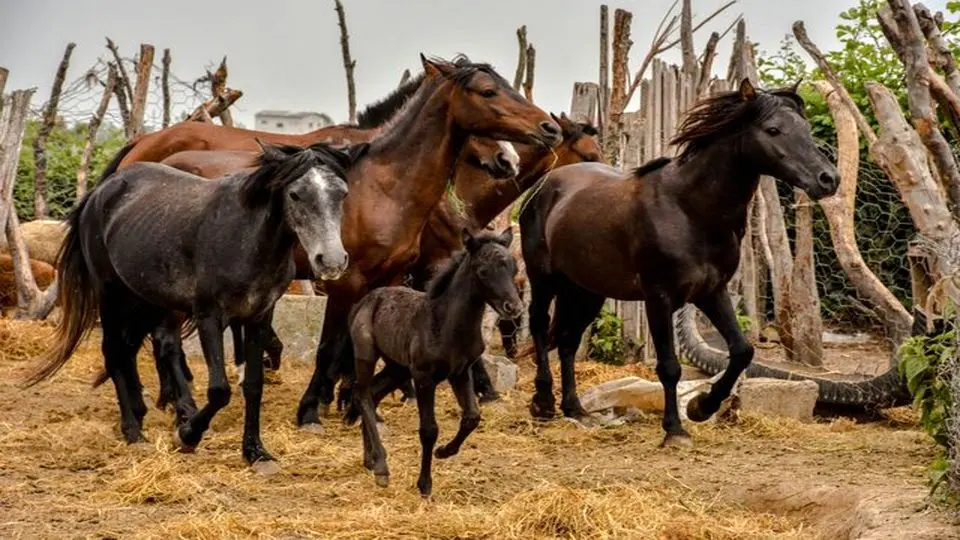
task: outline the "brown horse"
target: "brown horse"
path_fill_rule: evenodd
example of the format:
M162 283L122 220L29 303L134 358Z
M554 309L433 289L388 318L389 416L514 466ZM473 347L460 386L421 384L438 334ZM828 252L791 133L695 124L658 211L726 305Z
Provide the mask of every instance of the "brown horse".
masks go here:
M453 63L439 60L430 61L422 57L425 76L418 90L384 129L383 134L372 141L367 155L350 172L350 193L344 204L343 235L351 260L347 275L337 281L324 283L328 299L315 373L298 407L297 420L301 426L319 424L319 405L332 403L334 388L323 383L337 374L328 372L349 343L346 320L350 307L370 289L395 282L418 257L421 233L430 215L441 200L452 175L458 154L468 135L555 147L562 141L562 130L546 113L525 99L489 65L472 63L464 57Z
M838 170L817 148L797 88L766 92L756 90L746 78L738 90L706 98L688 112L673 142L681 151L676 159L659 158L629 173L601 164L575 164L555 170L544 187L534 194L520 216L523 254L531 287L530 326L537 354L536 388L530 409L534 417L551 418L556 413L552 379L547 356L548 307L555 298L556 343L561 363L562 411L569 418L584 415L576 390L574 356L585 330L599 312L606 298L644 301L657 358L656 372L664 388L664 445L691 443L680 421L676 389L682 371L675 355L673 313L687 303L694 303L710 320L727 343L731 358L726 371L707 394L700 394L687 404L687 418L698 422L713 416L753 357L753 349L739 328L727 285L738 266L748 207L763 175L774 176L816 199L832 195L838 187Z

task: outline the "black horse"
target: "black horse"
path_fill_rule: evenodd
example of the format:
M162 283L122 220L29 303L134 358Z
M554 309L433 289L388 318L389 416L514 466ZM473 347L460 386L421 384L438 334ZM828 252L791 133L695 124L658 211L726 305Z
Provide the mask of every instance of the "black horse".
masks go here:
M482 337L481 324L485 306L490 305L501 317L514 318L521 313L523 305L513 280L518 268L508 249L514 237L510 227L499 235L485 232L475 237L463 229L465 250L458 251L429 284L426 293L399 286L378 288L368 294L352 308L349 318L350 330L355 356L356 380L351 404L344 416L346 423L353 423L362 415L364 465L374 472L378 486L387 486L389 481L386 454L376 427L376 406L387 394L412 377L416 385L416 396L420 420L419 434L422 447L422 459L418 487L424 497L432 491L431 463L438 432L434 409L436 385L448 379L462 411L459 431L448 444L437 448L436 457L442 459L457 454L462 444L479 423L480 414L471 376L471 366L478 361L485 347ZM382 357L387 366L374 376L377 360Z
M707 394L701 394L688 404L688 418L703 422L715 413L753 357L753 350L738 327L727 285L738 266L748 207L762 175L777 177L817 199L832 195L838 187L839 173L817 148L796 87L768 92L760 91L745 79L738 90L706 98L688 112L673 142L681 151L676 159L659 158L627 174L603 164L576 164L555 169L541 190L534 194L520 217L523 254L531 287L530 326L537 357L536 391L531 404L532 416L547 418L555 416L552 376L548 364L548 307L555 297L555 343L561 360L562 410L567 417L584 415L576 392L574 356L586 327L597 317L605 298L644 301L657 356L657 374L665 389L664 444L691 442L679 418L676 391L681 372L674 350L673 313L689 301L703 311L725 339L731 355L728 369Z
M212 181L154 163L136 164L112 175L81 200L69 218L70 227L58 258L59 298L63 311L54 346L45 356L45 363L25 382L30 386L54 374L69 359L82 337L95 325L99 314L103 332L102 347L106 369L117 390L123 437L131 443L143 440L142 421L145 414L135 356L147 334L163 329L174 341L157 356L161 380L174 374L191 407L193 402L178 366L180 319L186 313L198 331L209 374L208 404L199 411L184 411L188 417L177 428L173 437L185 452L196 448L216 412L228 404L231 392L223 362L223 331L228 324L241 323L244 335L243 354L247 360L244 385L245 411L243 455L248 463L267 473L278 468L260 441L259 414L263 382L262 355L275 304L294 276L293 248L297 240L304 247L315 275L334 280L347 269L348 257L341 240L342 203L347 193L346 172L357 156L322 144L309 148L264 146L255 170Z

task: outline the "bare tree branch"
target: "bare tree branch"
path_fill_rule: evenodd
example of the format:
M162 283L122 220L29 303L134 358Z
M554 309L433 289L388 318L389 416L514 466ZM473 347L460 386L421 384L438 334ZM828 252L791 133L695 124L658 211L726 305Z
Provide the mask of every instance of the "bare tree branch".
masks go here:
M526 53L526 77L524 83L524 92L525 96L529 101L533 102L533 93L535 69L535 61L536 51L533 45L529 43Z
M78 200L83 197L87 190L88 181L87 177L94 148L96 136L105 114L115 87L117 83L117 73L115 68L112 64L108 64L108 75L100 101L96 110L90 120L88 127L88 131L80 161L77 174L77 185L76 187Z
M694 46L692 24L692 4L691 0L683 0L681 12L680 34L682 55L683 62L682 69L684 73L693 73L697 66L696 54L694 50Z
M527 30L525 25L524 25L517 29L516 33L518 41L518 60L513 83L514 90L518 91L521 89L526 71L527 36Z
M56 72L49 99L44 110L43 119L33 146L35 155L34 211L35 217L39 219L47 217L46 190L46 178L47 158L46 143L55 125L60 97L69 63L70 58L76 44L71 42L67 45L60 63Z
M162 62L162 72L161 81L163 106L162 117L162 128L167 128L170 124L171 103L169 81L169 76L171 61L170 49L165 47Z
M116 44L108 37L106 37L107 46L113 55L114 59L117 64L119 78L118 79L118 88L120 91L125 93L124 98L124 102L132 101L133 97L133 91L129 76L128 76L122 60L119 54Z
M607 5L601 5L600 10L600 70L598 83L599 85L599 105L601 121L602 125L608 114L610 89L609 84L610 69L609 60L610 45L609 42L609 14Z
M698 97L703 95L707 90L712 75L713 65L716 55L716 48L720 39L720 36L717 32L713 32L707 42L703 55L703 60L700 69L700 75L695 92Z
M351 57L349 47L349 38L343 5L340 0L335 0L335 9L337 13L340 30L341 39L340 40L344 66L347 80L348 96L348 114L350 123L356 123L356 100L354 74L356 63Z
M130 138L138 136L143 131L144 125L144 118L146 110L146 102L155 52L153 46L148 44L140 44L140 53L137 64L137 79L134 90L130 113L131 131Z

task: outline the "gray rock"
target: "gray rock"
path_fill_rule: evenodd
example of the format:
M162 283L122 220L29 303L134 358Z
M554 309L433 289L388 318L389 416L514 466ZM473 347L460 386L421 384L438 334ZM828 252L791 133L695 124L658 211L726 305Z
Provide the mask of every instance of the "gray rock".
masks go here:
M283 345L283 360L296 359L308 362L314 362L316 349L323 323L327 297L284 294L277 302L274 310L273 327ZM183 345L187 356L203 356L198 337L195 333ZM234 355L232 336L228 330L224 335L224 354L226 362L232 363Z
M812 421L814 408L818 397L818 385L812 381L791 381L768 378L750 378L740 380L738 392L740 410L774 416L795 418L804 421Z
M506 357L486 354L483 354L481 359L491 379L492 385L497 392L503 392L511 389L516 386L518 379L518 366Z

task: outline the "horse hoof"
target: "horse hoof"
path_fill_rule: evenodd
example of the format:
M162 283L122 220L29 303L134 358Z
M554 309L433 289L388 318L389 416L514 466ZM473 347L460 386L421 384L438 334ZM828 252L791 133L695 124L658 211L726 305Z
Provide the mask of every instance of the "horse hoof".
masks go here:
M686 432L681 434L667 434L660 446L662 448L693 448L694 444L692 438Z
M703 422L707 420L711 417L711 414L706 414L703 409L703 403L708 395L704 393L700 393L688 402L686 409L686 414L688 419L695 422Z
M281 472L281 469L275 460L259 460L251 464L251 469L258 474L262 476L270 476Z
M436 448L434 454L437 459L446 459L456 454L456 453L451 450L446 446L441 446Z
M389 485L389 475L375 475L375 481L377 486L383 488L387 488Z
M531 402L530 407L530 412L533 417L537 419L545 420L549 420L554 418L556 414L555 408L551 407L545 407L535 402Z
M300 426L300 430L310 433L320 435L324 433L324 429L322 425L318 423L307 423Z
M481 395L478 400L479 404L484 404L496 402L500 400L501 398L500 394L496 392L492 392L494 393Z
M196 446L185 443L180 436L179 429L174 429L173 434L173 442L179 452L184 453L194 453Z

